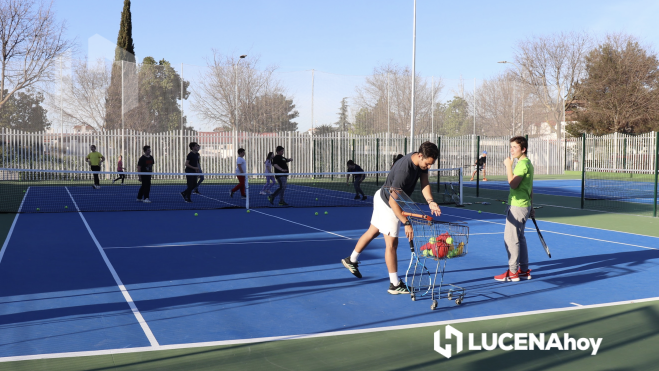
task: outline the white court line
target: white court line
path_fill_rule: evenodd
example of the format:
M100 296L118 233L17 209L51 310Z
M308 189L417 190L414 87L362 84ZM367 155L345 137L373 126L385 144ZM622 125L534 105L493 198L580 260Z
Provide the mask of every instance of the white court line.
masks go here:
M134 303L128 291L123 284L104 251L91 229L82 213L80 211L76 202L66 186L65 187L85 226L113 277L116 283L133 313L148 339L152 347L157 347L159 344L148 325Z
M331 239L315 239L293 240L282 240L260 241L233 242L201 243L177 243L173 244L153 245L132 246L122 247L105 247L102 249L124 249L147 248L164 248L171 247L194 246L207 246L222 245L263 244L269 244L282 242L283 243L310 242L338 241L344 240L337 238L333 238Z
M335 233L317 228L311 226L296 222L280 217L269 214L253 209L248 209L251 211L257 212L262 214L268 216L286 221L295 224L316 230L322 232L327 233L347 239L351 240L351 238ZM200 195L200 196L211 199L216 201L225 203L231 205L233 205L224 201L218 200L214 198L205 196L204 195Z
M570 304L580 307L583 307L583 305L577 303L571 302Z
M598 304L566 307L533 311L487 316L413 324L352 330L329 332L323 333L268 337L206 342L165 345L153 347L145 347L110 349L106 350L43 354L37 355L4 357L0 358L0 362L78 357L89 356L122 354L155 351L185 349L214 346L220 346L290 340L328 337L390 331L439 326L490 320L510 318L540 314L557 313L579 310L607 307L658 301L659 297Z
M30 190L30 187L28 187L22 200L17 213L13 221L9 231L4 242L1 250L0 251L0 264L1 262L3 257L14 229L17 222L17 220L22 210L23 204Z
M569 234L542 229L541 228L541 232L545 232L569 236L579 238L597 241L629 246L642 248L646 249L659 250L659 248L655 248L644 246L613 241L593 238L589 237L582 236ZM503 225L505 226L505 223L496 222L480 219L464 217L456 215L443 213L442 215L452 216L457 218L473 220L494 224ZM536 231L532 228L527 228L526 231ZM501 216L503 217L503 215L491 213L490 214ZM587 226L582 228L588 228ZM624 233L623 231L618 233Z

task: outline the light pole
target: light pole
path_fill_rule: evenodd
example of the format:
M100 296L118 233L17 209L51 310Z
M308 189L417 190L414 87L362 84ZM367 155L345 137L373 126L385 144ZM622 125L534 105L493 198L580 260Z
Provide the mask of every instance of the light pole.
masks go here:
M525 90L523 85L522 98L522 102L521 123L521 133L523 136L524 126L524 96ZM500 61L496 63L506 64L510 64L514 65L520 74L520 78L522 75L522 73L518 65L512 62L506 61ZM514 106L513 108L513 116L514 114Z
M412 69L412 73L411 112L411 124L410 149L414 149L414 134L415 112L415 65L416 43L416 0L414 0L414 6L413 29L413 54Z
M235 71L235 123L234 127L236 131L237 130L238 124L238 64L242 58L243 59L248 55L240 55L239 59L236 63L234 67Z
M234 156L237 149L238 141L237 137L238 127L238 64L240 60L245 58L248 55L240 55L240 59L236 62L234 66L235 74L235 120L234 124L233 147Z

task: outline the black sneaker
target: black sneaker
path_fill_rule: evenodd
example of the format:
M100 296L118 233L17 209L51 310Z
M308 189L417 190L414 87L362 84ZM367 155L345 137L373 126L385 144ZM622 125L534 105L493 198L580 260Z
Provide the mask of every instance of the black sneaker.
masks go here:
M364 195L362 198L362 202L363 201L367 200L367 196Z
M388 293L395 295L400 294L408 294L410 293L409 289L406 285L402 280L399 280L399 281L398 285L394 286L390 281L390 287L389 285Z
M289 204L288 204L284 201L280 201L279 204L279 206L289 206Z
M187 203L192 203L192 200L190 198L186 198L185 201Z
M269 195L267 198L268 200L271 204L272 205L274 205L274 199L273 197Z
M358 278L362 278L362 276L358 268L359 263L352 263L349 256L341 261L344 266L355 276Z
M195 189L193 192L193 193L198 194L200 195L201 193L197 190L199 189Z
M179 193L181 194L181 195L185 202L186 200L187 202L187 198L185 194L185 191Z

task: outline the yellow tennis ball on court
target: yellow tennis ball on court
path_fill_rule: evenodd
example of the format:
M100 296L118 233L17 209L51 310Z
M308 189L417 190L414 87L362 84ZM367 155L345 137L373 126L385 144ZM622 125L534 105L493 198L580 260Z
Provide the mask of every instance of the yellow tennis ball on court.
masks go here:
M38 211L40 211L40 208L35 209Z
M447 239L446 237L446 243L449 244L449 245L453 243L453 241L452 237L448 237Z
M198 216L198 213L195 213L194 216Z
M65 206L65 209L68 209L68 206Z
M329 213L326 211L323 213L326 215Z
M478 210L479 215L481 213L483 212L480 210Z
M318 201L318 198L314 199L317 201Z
M315 215L318 215L318 212L315 212Z
M248 213L250 213L250 210L248 209L245 211Z

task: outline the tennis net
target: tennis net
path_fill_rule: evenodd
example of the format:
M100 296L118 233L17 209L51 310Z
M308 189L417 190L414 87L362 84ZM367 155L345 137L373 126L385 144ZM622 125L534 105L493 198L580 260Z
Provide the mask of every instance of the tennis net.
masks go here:
M605 168L585 168L584 199L588 208L593 208L624 212L651 212L656 201L655 173L651 170L640 170Z
M41 213L66 212L176 210L195 210L233 208L302 207L347 207L372 206L372 195L382 186L387 176L387 171L376 172L292 173L285 177L278 178L270 174L246 174L245 187L243 196L236 174L218 173L195 174L183 173L156 173L69 171L19 169L0 169L0 212ZM431 169L429 175L432 190L437 201L462 203L462 169ZM188 177L193 176L195 184L201 180L201 174L204 178L196 190L189 194L189 202L185 201ZM151 184L148 195L139 193L144 182L139 179L147 175ZM413 197L416 201L424 202L419 183ZM353 178L364 178L359 184L364 196L359 193ZM286 182L283 192L278 190Z

